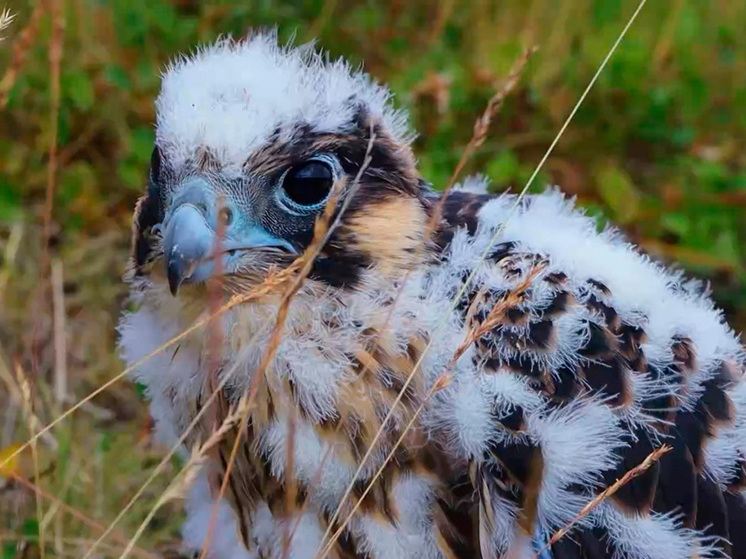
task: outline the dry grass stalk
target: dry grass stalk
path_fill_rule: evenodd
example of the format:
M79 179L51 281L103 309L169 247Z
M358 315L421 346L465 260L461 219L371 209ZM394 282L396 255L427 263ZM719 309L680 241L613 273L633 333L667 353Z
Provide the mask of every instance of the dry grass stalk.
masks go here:
M26 422L29 430L40 431L41 422L35 413L31 401L31 389L22 371L18 368L15 375L11 372L4 359L0 358L0 377L6 385L8 389L8 393L14 402L16 402L26 415ZM33 438L35 440L41 439L48 447L54 450L58 449L58 443L54 436L48 433L44 433L41 437L38 432ZM21 452L30 446L30 444L20 447L0 463L0 470L15 459Z
M284 270L270 273L264 281L248 293L233 296L227 303L212 313L197 321L188 328L125 369L119 374L81 400L44 427L7 457L0 464L0 468L11 462L24 450L34 443L40 436L47 435L49 431L66 418L101 393L162 351L170 347L235 306L266 297L288 283L298 270L298 265L293 265ZM169 453L158 465L153 473L119 514L113 522L104 530L103 534L85 556L89 558L93 551L111 532L115 525L134 504L183 442L201 418L201 413L198 413ZM217 390L208 399L203 410L209 409L217 393ZM229 380L230 375L226 374L221 381L220 389Z
M389 421L393 415L396 408L401 401L423 361L424 357L432 344L432 337L409 374L387 414L384 418L369 447L363 456L354 475L341 499L337 508L328 523L327 529L322 537L322 542L331 534L332 527L338 518L344 504L350 496L359 477ZM444 318L435 330L435 335L445 322Z
M368 484L362 496L357 502L352 510L324 548L323 552L318 556L323 557L330 551L332 546L342 532L385 467L421 412L424 406L434 393L445 388L450 383L451 375L450 371L455 364L468 348L472 344L486 333L494 329L504 317L507 310L522 302L525 292L531 285L536 277L542 270L544 266L538 265L531 269L524 279L491 309L484 321L475 325L470 329L450 360L404 430L372 480ZM343 504L348 497L348 492L343 497L335 513L329 523L330 526L336 521ZM378 440L376 436L369 450L370 452ZM473 308L480 297L479 293L472 305ZM322 541L328 536L329 528ZM357 473L353 478L353 484L357 477ZM361 462L365 463L366 455ZM397 402L392 405L393 409Z
M480 257L474 265L471 273L467 278L462 287L452 300L453 306L463 296L473 280L477 270L504 231L507 224L514 215L523 199L549 157L552 153L590 91L629 30L644 6L647 0L640 0L637 7L611 47L561 127L522 189L518 194L513 204L508 211L505 219L496 230ZM478 127L478 122L475 126L475 132ZM437 225L437 222L430 222Z
M334 446L328 445L312 478L307 488L307 493L303 502L296 512L296 516L289 534L288 535L288 541L291 541L302 519L303 514L308 506L315 487L320 480L323 473L323 469L327 461L331 456ZM337 435L343 427L343 422L339 421L332 432L333 435ZM366 367L364 371L368 369Z
M483 114L474 124L474 134L461 158L457 167L430 218L424 234L425 243L428 243L440 220L443 205L449 191L461 169L469 157L471 152L484 142L490 121L497 113L501 107L504 99L514 87L521 72L533 50L524 52L523 57L516 62L504 86L493 96ZM420 364L421 358L416 364L400 393L389 411L371 445L361 461L350 485L340 501L340 508L348 497L358 476L379 438L382 431L411 381ZM405 274L384 324L384 328L388 327L394 310L413 270L411 267ZM333 522L337 519L339 512L338 508L331 520L322 541L328 536ZM423 355L429 350L430 344L429 342ZM446 7L445 14L450 8ZM520 60L524 61L519 65ZM460 298L460 293L456 298Z
M51 271L51 277L53 301L54 348L55 354L54 383L54 395L60 411L66 400L68 382L67 377L66 327L65 302L63 272L63 266L60 259L56 258L52 260Z
M158 510L166 503L171 500L182 498L188 488L192 484L204 463L209 460L212 449L219 444L227 432L234 428L243 416L237 408L226 416L220 425L216 427L207 439L199 445L195 445L186 464L177 474L164 492L160 496L127 544L119 559L123 559L128 556ZM103 536L96 541L88 551L85 557L90 557L94 549L100 545L102 540L110 530L111 526L106 529ZM178 444L173 448L179 448Z
M0 468L8 464L40 437L47 436L50 430L107 389L118 382L158 354L172 346L235 306L265 297L287 283L297 271L297 267L293 266L286 269L270 273L264 282L248 293L233 296L228 302L213 313L206 316L194 323L189 327L126 368L121 372L72 406L38 431L35 435L23 443L12 453L0 462Z
M483 113L475 122L473 134L462 155L450 179L445 192L447 193L456 181L471 156L486 140L491 122L501 109L507 96L512 92L532 55L537 51L538 47L534 46L525 50L522 54L514 63L505 81L490 99Z
M530 58L537 51L537 46L525 50L522 54L514 63L504 83L496 91L489 101L481 116L475 121L473 134L462 154L452 175L442 194L439 202L435 207L427 227L426 238L430 238L440 222L443 206L449 193L470 157L486 140L491 122L501 109L507 96L513 91Z
M301 505L297 510L295 520L288 536L289 541L291 541L302 519L303 514L307 508L315 487L320 480L323 473L323 469L327 461L330 457L334 449L334 445L328 445L312 478L307 488L307 494ZM332 432L333 435L337 435L343 427L343 422L339 421ZM384 328L387 325L391 315L389 314L384 324ZM364 374L368 369L367 365L360 374Z
M618 480L599 494L582 508L580 512L565 526L559 530L552 536L547 544L535 554L535 558L540 557L542 552L550 547L557 542L569 532L576 523L586 516L604 501L613 495L622 487L647 470L665 454L671 451L672 447L663 445L651 453L637 466L628 471Z
M51 230L52 213L54 200L55 182L57 171L57 150L61 89L60 82L64 32L65 26L64 11L61 0L50 0L52 27L48 55L50 67L50 140L47 169L47 183L45 196L43 249L42 258L42 274L45 269L45 255L48 247Z
M241 419L242 411L238 406L225 417L220 424L215 426L209 438L193 448L189 461L179 472L164 494L168 494L168 498L161 498L151 509L130 543L138 538L159 508L166 502L178 496L191 484L197 471L187 475L186 479L181 479L187 468L197 469L209 456L212 451L229 431L235 427ZM167 454L156 467L149 477L111 523L106 528L100 537L91 545L83 559L90 558L103 541L112 531L117 522L127 513L161 471L163 467L180 447L208 409L235 372L238 367L233 367L225 374L216 388L182 434L178 441L173 445Z
M148 477L117 515L109 524L101 535L88 550L83 559L88 559L113 530L116 525L129 511L142 496L150 485L162 471L174 455L186 441L188 437L212 407L222 390L231 379L238 369L237 363L225 372L216 386L211 386L209 396L179 438L162 458ZM216 440L220 439L228 430L234 426L238 417L237 412L233 412L224 418L220 424L213 422L214 430L209 440L205 443L204 447L208 451L214 448ZM258 336L257 332L254 337ZM253 342L252 338L249 343Z
M563 124L522 189L509 209L504 220L496 230L482 253L474 264L471 272L451 301L451 310L455 307L474 279L479 268L499 239L508 223L515 213L526 194L566 130L590 91L641 11L647 0L640 0L639 4L620 33ZM424 356L430 348L431 340L427 345L412 374L417 370ZM444 321L436 327L436 335L444 323ZM408 387L408 381L404 386L403 391ZM475 133L479 126L479 122L475 126ZM398 398L394 405L398 402Z
M619 35L577 102L524 186L517 196L505 219L496 230L483 252L473 266L472 271L452 299L449 311L453 310L474 279L479 268L505 229L506 225L515 213L531 185L547 160L610 59L644 6L647 0L641 0L638 6ZM363 468L393 413L420 367L435 338L445 324L448 319L444 317L434 330L433 334L413 368L386 416L366 453L363 457L351 482L342 498L339 506L330 520L328 528L322 538L322 542L328 537L331 527L338 517L343 503L347 500ZM437 224L437 220L431 219L430 224ZM436 208L436 219L439 212Z
M49 262L48 248L51 231L51 226L56 170L57 139L60 102L60 80L64 22L64 17L61 0L51 0L52 32L49 49L50 73L50 109L51 133L47 171L48 175L43 226L44 231L40 273L45 275ZM41 559L45 558L45 531L41 497L37 491L36 502L39 536L39 551ZM37 429L29 429L33 441L31 447L35 471L38 478L38 455L36 439ZM33 345L35 348L40 326L41 312L35 320L33 332ZM0 83L0 107L4 106L6 99L5 90ZM25 397L27 385L21 373L18 379ZM39 12L42 3L40 2L32 14L32 19L27 30L34 21L33 16ZM32 369L36 372L38 360L32 357ZM57 332L55 332L55 350L59 350L57 343ZM29 410L32 407L29 390L28 399ZM43 298L44 287L40 285L40 293ZM8 71L12 72L14 68L12 63ZM57 401L63 403L64 396ZM57 369L56 374L65 372ZM34 417L32 413L26 413L30 417ZM23 47L23 40L18 43ZM11 73L11 80L15 79ZM64 331L60 334L64 337ZM58 377L54 378L58 382Z
M51 237L55 184L57 172L57 150L61 89L60 88L61 65L64 29L64 16L62 0L50 0L51 30L48 53L50 68L50 132L47 169L47 180L44 209L42 220L43 224L42 247L39 273L42 278L46 276L50 263L49 246ZM42 312L36 312L32 334L31 374L35 378L40 378L39 372L38 345L42 316ZM42 280L38 286L39 302L43 306L46 296L46 285Z
M536 47L526 50L523 54L514 64L505 82L490 100L482 115L475 122L473 135L466 147L450 180L433 211L424 233L425 245L429 242L440 221L443 207L448 193L471 154L485 141L490 122L500 110L507 95L513 90L531 55L536 51ZM393 311L414 269L410 268L405 274L384 324L384 329L389 325ZM422 359L419 360L401 392L407 388ZM383 423L386 424L393 409L398 403L401 398L401 393ZM466 289L466 285L454 299L458 300ZM361 462L359 473L368 457L367 453ZM444 6L446 13L444 23L449 14L447 13L452 7ZM370 452L378 439L377 434L369 451ZM430 345L430 341L423 354L428 352ZM357 479L357 473L352 479ZM440 330L441 324L436 330ZM348 495L344 495L344 501ZM467 283L471 281L470 277Z
M549 157L608 62L644 6L647 0L641 0L637 8L630 18L587 86L531 175L510 208L505 219L496 230L486 247L473 266L471 272L452 299L450 311L452 311L471 284L479 268L505 229L507 224L515 213L536 177ZM369 449L363 458L350 486L343 497L343 501L347 498L352 489L352 483L354 483L368 458L395 408L401 400L403 394L409 386L414 375L417 371L430 348L433 340L446 322L445 317L436 327L431 338L403 386L391 409L384 420ZM433 231L438 222L445 196L443 196L428 225L429 234ZM406 283L409 274L404 279ZM477 122L475 130L479 127Z
M638 6L617 38L571 111L553 140L522 189L516 197L515 201L508 211L504 220L497 229L483 251L466 280L459 291L451 301L454 308L473 281L477 271L499 239L508 223L515 213L526 194L566 130L585 99L618 47L624 37L634 22L644 6L647 0L641 0Z
M197 469L208 457L209 453L223 438L227 432L239 425L239 433L230 456L216 504L222 499L232 465L235 461L235 454L245 425L259 386L259 382L269 361L266 357L271 352L267 352L264 359L265 365L260 367L247 394L244 394L236 407L214 430L206 441L192 451L190 460L150 511L132 539L131 543L138 539L157 510L168 500L175 497L179 492L190 485L196 475ZM106 536L113 526L131 506L157 474L160 468L183 443L191 430L196 426L202 412L209 407L236 368L235 366L228 374L224 375L219 384L169 453L161 462L154 472L120 514L88 551L84 559L90 557L93 551ZM202 553L205 554L211 540L217 508L214 508L207 536ZM298 261L310 254L308 250L287 270L298 271ZM269 344L273 356L279 344L279 336L275 344ZM334 209L325 211L325 222L329 220ZM273 333L281 332L282 324L276 323ZM186 469L196 470L184 478L182 477ZM317 232L323 233L327 230L326 226L317 227ZM335 187L336 196L341 191L341 187ZM125 550L120 559L125 558L129 550ZM334 207L335 203L332 199L330 206ZM290 302L286 293L286 302Z
M505 317L505 313L511 308L522 303L526 292L537 276L544 268L541 264L533 267L522 281L515 288L510 291L492 308L483 322L477 324L469 332L464 340L459 346L450 361L449 366L453 366L463 354L472 344L483 336L496 328Z
M208 363L207 380L208 392L212 395L217 395L217 389L223 343L223 327L220 321L212 321L208 328ZM207 284L208 310L212 313L219 309L222 303L224 294L223 263L221 258L214 259L215 273ZM225 237L225 223L223 219L218 219L214 254L221 254L223 241ZM210 405L207 409L210 416L207 421L216 429L218 425L217 406ZM220 210L225 204L225 197L221 195L215 204L215 211L220 215ZM217 460L220 456L214 456Z
M16 380L20 389L21 399L25 416L28 431L33 436L41 425L33 410L34 408L32 397L31 388L20 366L16 366ZM42 497L39 491L35 491L36 512L38 531L39 544L38 546L41 559L45 558L45 530L43 520L44 515L43 510ZM32 459L34 470L34 477L38 484L40 478L39 455L37 442L35 441L31 446Z
M177 474L167 488L160 496L127 544L123 552L119 555L119 559L125 559L133 550L137 542L159 509L168 502L182 497L185 491L193 482L199 472L202 465L206 459L207 449L204 445L193 452L188 463Z
M482 145L487 137L491 121L500 111L506 98L515 87L528 61L538 47L533 47L523 52L522 56L515 61L504 83L490 99L483 113L474 123L474 132L462 154L456 167L429 219L424 234L425 244L429 243L440 221L446 199L458 176L461 172L474 151ZM446 23L453 7L452 2L445 2L440 8L436 30ZM391 315L412 273L412 267L405 274L401 287L397 293L388 316L384 324L384 328L388 325L391 319Z
M32 12L29 20L27 24L19 33L13 45L11 57L11 61L3 76L0 80L0 110L6 106L10 92L22 68L28 52L38 32L40 20L44 9L44 2L39 1Z
M102 532L104 529L103 525L51 494L46 492L35 483L23 477L17 473L11 475L13 482L19 484L29 491L40 495L45 499L49 501L60 509L89 527ZM134 550L136 554L144 559L158 559L158 556L138 547ZM115 532L114 535L121 545L127 545L128 539L123 534Z
M14 435L20 410L19 406L15 400L10 400L6 405L2 420L2 431L0 434L0 448L4 449L9 448L14 437Z
M291 542L298 527L302 519L303 514L309 505L310 499L313 494L314 489L321 479L323 473L323 469L327 461L331 456L334 446L329 444L309 484L306 496L303 502L297 511L297 514L292 527L287 536L288 542ZM341 430L341 421L335 428L333 432L335 435Z
M261 381L279 346L290 303L302 286L313 265L315 260L338 225L359 187L361 178L371 162L371 153L375 138L372 126L364 160L333 222L330 221L337 207L337 203L346 185L345 179L336 182L325 206L324 213L316 222L314 228L314 236L310 244L304 252L293 264L300 263L301 270L283 296L278 309L274 326L268 343L268 347L255 373L248 391L242 396L238 407L241 411L241 423L226 466L218 496L212 511L210 523L199 559L205 559L213 537L219 503L225 494L240 443L245 434L249 414Z
M342 523L329 540L327 544L323 547L323 543L328 533L322 538L322 544L323 548L320 553L317 551L316 557L320 559L326 557L330 552L333 546L357 511L377 480L382 474L385 468L391 460L404 439L411 429L422 411L434 394L447 388L450 384L452 380L452 375L447 373L442 373L436 380L431 388L427 393L393 446L357 501ZM333 525L334 520L330 520L329 526ZM341 509L341 503L337 510L337 513Z
M287 420L288 428L288 435L286 443L286 448L285 473L284 480L286 489L285 492L285 510L288 511L292 510L297 497L297 483L295 477L295 443L296 435L295 418L296 420L295 406L291 403L288 407L289 412ZM285 559L289 558L291 538L290 536L291 530L290 523L284 522L282 529L282 540L281 559Z
M23 222L17 221L11 228L10 234L4 250L2 263L0 266L0 304L2 304L6 287L10 278L18 251L20 247L21 241L23 234Z
M55 555L60 556L65 555L64 546L64 532L63 523L64 519L61 513L61 508L60 503L54 502L50 504L41 524L46 528L54 521L53 530L53 536ZM67 467L65 476L58 491L59 495L67 495L78 472L78 464L72 464ZM59 455L58 460L65 458ZM105 495L102 490L100 495Z
M432 346L433 340L448 319L444 317L434 330L433 334L409 374L387 414L384 418L369 447L360 461L359 465L339 503L337 508L328 523L327 529L322 537L322 545L331 532L332 527L338 518L345 503L350 496L359 477L365 465L386 427L394 412L410 385L415 375L418 371L427 353ZM451 302L452 310L467 288L462 287L461 291L454 298ZM454 356L446 367L445 373L448 369L459 358ZM476 267L467 281L471 281L476 270ZM389 312L387 323L391 316Z

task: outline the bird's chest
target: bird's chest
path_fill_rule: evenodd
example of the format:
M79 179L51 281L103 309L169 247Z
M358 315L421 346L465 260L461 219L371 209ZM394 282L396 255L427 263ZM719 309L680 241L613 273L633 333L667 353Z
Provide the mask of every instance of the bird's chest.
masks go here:
M423 396L421 375L413 374L427 342L424 337L393 338L390 332L379 331L371 324L359 330L344 329L339 322L291 319L280 338L273 342L272 329L262 326L261 313L235 320L226 331L223 359L218 369L209 370L209 360L205 360L202 387L190 403L190 420L198 425L188 444L205 447L208 477L213 493L223 495L231 504L238 518L242 539L250 545L251 523L258 506L267 505L275 518L290 518L309 510L327 514L336 510L350 492L341 510L351 511L359 500L361 510L395 521L398 514L393 494L396 480L415 472L426 472L430 458L423 455L424 440L416 418Z

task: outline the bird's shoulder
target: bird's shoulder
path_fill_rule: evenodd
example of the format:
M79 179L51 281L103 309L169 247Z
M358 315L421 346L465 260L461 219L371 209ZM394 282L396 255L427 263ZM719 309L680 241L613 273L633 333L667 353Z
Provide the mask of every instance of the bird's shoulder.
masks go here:
M615 229L601 229L556 190L519 199L512 196L491 196L470 192L452 192L444 201L439 264L433 272L433 286L452 285L449 294L466 333L473 343L469 357L475 362L481 390L491 393L489 415L495 426L487 432L481 454L475 456L477 488L521 511L530 534L534 519L541 518L546 525L562 524L574 498L592 494L623 476L665 442L674 450L646 472L625 485L610 500L616 526L632 526L637 515L681 513L683 526L726 539L734 537L720 520L729 516L729 499L740 502L746 464L737 433L743 420L744 354L738 339L704 289L644 255ZM584 535L612 544L635 546L633 542L595 530ZM662 516L650 524L661 537L671 529ZM576 473L563 482L560 465ZM685 532L677 532L685 546ZM601 417L609 417L608 430Z

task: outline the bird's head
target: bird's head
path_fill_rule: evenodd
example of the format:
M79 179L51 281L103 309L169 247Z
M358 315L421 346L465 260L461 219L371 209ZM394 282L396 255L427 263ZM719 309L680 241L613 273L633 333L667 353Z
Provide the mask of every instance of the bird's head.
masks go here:
M355 191L339 224L318 258L310 275L335 287L354 286L368 270L377 269L389 274L410 264L421 246L427 218L427 197L412 155L405 114L392 108L389 91L342 61L330 62L311 47L279 47L272 33L256 35L244 41L223 40L172 63L166 70L157 102L156 144L153 151L147 192L138 205L134 221L132 275L169 288L173 295L186 288L193 289L218 276L230 281L234 289L257 283L274 266L288 266L313 240L315 221L319 218L335 185L342 185L338 206Z

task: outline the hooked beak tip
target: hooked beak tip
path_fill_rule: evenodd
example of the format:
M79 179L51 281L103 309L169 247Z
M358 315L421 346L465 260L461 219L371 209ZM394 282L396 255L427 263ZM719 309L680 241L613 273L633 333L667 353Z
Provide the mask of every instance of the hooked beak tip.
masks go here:
M184 278L179 272L178 267L179 266L173 261L169 263L167 271L167 276L169 288L172 296L177 296L179 288Z
M173 296L177 295L180 287L183 282L190 279L193 276L199 262L195 260L186 260L177 256L170 258L167 269L167 277L170 291Z

